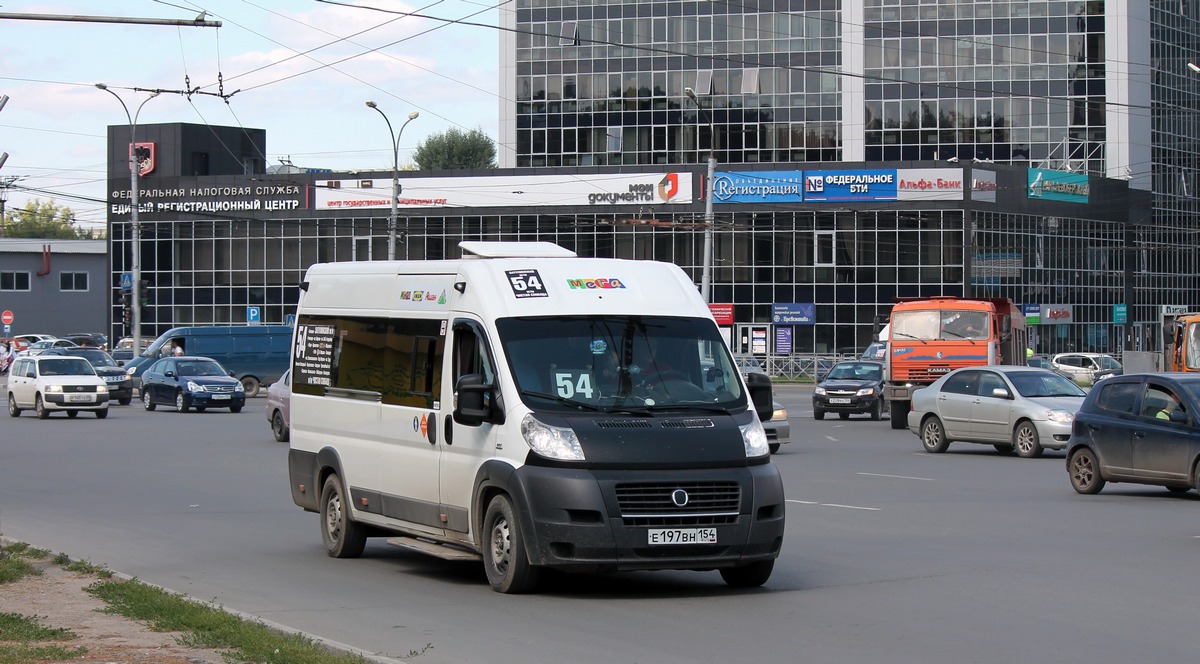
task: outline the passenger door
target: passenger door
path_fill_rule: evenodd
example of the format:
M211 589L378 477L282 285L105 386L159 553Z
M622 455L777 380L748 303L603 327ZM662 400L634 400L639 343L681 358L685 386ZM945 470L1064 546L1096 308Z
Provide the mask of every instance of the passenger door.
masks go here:
M1012 436L1010 425L1010 414L1013 401L1011 397L998 397L993 394L995 389L1004 389L1011 395L1013 390L1000 375L991 371L980 371L978 399L973 405L971 417L974 437L981 439L1003 442L1010 440Z
M979 370L965 370L957 373L947 378L936 398L936 410L943 423L948 439L970 439L973 434L972 411L979 399L978 394Z
M19 408L32 408L34 396L34 370L33 361L28 359L18 359L10 373L8 382L10 391Z
M1135 414L1135 408L1142 390L1142 382L1137 380L1114 382L1106 381L1091 389L1100 391L1092 411L1082 415L1084 433L1089 437L1098 455L1100 464L1107 472L1127 476L1132 473L1132 439L1134 430L1142 427Z
M1178 422L1169 419L1172 412L1180 412L1189 415L1181 395L1176 393L1167 385L1152 379L1147 382L1139 415L1143 425L1132 431L1132 465L1136 474L1145 479L1187 482L1190 469L1189 448L1192 427L1188 421Z
M497 423L486 422L473 426L453 422L451 414L457 399L454 387L461 376L469 374L482 374L485 383L493 386L492 400L500 399L501 390L509 380L507 372L500 376L497 371L496 356L492 349L492 344L481 321L467 318L457 318L451 327L449 369L443 379L443 394L452 395L442 401L441 471L441 499L449 530L465 534L471 530L470 515L476 477L483 462L496 454ZM503 415L503 403L493 403L493 412Z

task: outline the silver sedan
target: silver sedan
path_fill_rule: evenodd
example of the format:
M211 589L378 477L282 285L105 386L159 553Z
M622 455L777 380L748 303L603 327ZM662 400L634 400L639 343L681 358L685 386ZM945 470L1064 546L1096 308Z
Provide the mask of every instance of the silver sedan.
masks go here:
M1070 437L1075 413L1079 410L1086 394L1079 386L1055 372L1024 366L986 366L959 369L949 373L930 385L915 392L911 401L912 408L908 415L908 428L920 438L926 452L943 453L952 441L989 444L1002 453L1016 451L1019 456L1029 458L1040 456L1045 449L1064 449Z

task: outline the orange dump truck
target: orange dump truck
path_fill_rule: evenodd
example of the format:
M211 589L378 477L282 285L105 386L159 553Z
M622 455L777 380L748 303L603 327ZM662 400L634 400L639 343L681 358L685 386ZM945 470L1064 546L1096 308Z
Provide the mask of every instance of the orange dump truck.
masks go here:
M912 393L917 389L930 384L948 372L962 367L1001 364L1025 364L1027 338L1024 316L1019 307L1008 298L976 298L939 297L927 299L903 300L893 306L885 360L886 374L882 393L889 406L891 427L897 429L906 428Z

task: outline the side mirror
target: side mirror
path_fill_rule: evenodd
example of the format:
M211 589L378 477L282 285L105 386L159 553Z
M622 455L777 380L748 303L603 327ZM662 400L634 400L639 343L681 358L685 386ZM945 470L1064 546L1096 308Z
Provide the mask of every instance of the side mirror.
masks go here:
M1005 388L993 388L992 392L992 396L997 398L1010 399L1011 397L1009 391Z
M1186 412L1180 409L1174 409L1169 414L1169 421L1179 423L1185 423L1187 420L1187 416Z
M465 374L459 378L455 386L455 405L453 413L453 418L455 422L468 426L477 426L493 420L492 414L493 386L484 382L484 377L479 374Z
M167 370L164 374L164 376L170 378L174 378L176 375L174 371Z
M230 377L236 377L236 375L234 371L232 370L228 370L227 372Z
M770 420L774 411L772 392L772 385L768 374L750 373L745 378L751 401L760 421L765 422Z

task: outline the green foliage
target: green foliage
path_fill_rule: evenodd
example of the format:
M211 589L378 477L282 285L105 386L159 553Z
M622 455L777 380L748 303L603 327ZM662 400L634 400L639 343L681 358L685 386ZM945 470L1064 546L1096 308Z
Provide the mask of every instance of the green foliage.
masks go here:
M75 213L69 207L57 205L53 199L44 202L39 199L34 199L26 202L25 207L6 211L4 221L4 236L12 238L63 239L93 239L87 230L79 228L76 224Z
M494 142L480 129L465 131L452 127L443 133L431 135L415 149L412 157L421 170L444 169L496 169L496 150Z
M23 664L36 661L67 661L81 658L87 652L86 648L68 648L55 644L38 643L47 641L56 642L65 641L78 637L69 630L62 628L51 628L43 626L37 617L10 613L0 613L0 664Z

